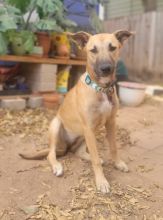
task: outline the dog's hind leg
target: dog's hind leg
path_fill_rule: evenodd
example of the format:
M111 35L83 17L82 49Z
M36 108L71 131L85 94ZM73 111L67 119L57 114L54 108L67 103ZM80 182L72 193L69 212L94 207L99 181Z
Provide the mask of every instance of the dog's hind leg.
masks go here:
M90 154L86 151L86 144L83 140L83 142L77 149L75 153L75 155L76 155L82 159L89 161L91 160Z
M91 161L91 157L89 153L87 151L87 147L85 141L83 141L83 143L79 146L75 152L75 156L76 155L82 159L87 161ZM100 159L102 166L104 163L103 159Z
M63 129L62 124L59 118L57 117L55 117L52 122L49 129L50 141L49 139L50 143L50 150L47 158L52 168L53 172L56 176L61 176L63 173L63 168L61 164L56 158L57 145L59 141L60 137L60 134L62 127Z

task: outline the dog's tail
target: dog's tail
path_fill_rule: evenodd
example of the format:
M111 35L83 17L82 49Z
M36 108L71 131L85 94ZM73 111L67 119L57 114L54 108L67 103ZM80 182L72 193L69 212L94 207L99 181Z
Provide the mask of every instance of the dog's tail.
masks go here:
M48 155L49 151L49 149L46 149L39 151L35 153L21 153L18 155L25 159L32 160L40 160L44 158Z

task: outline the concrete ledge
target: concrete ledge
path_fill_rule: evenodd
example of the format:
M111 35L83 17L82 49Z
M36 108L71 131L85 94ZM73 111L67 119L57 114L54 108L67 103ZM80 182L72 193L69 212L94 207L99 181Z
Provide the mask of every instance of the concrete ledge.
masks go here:
M21 110L25 109L26 105L26 100L24 99L19 98L15 99L5 99L1 101L1 106L2 108L6 108L12 110Z
M147 86L146 93L146 94L151 95L163 95L163 87L161 86L153 85L149 85L151 86Z
M27 107L32 108L38 108L42 106L43 102L43 98L40 96L35 96L37 97L34 96L32 97L30 97L27 102Z

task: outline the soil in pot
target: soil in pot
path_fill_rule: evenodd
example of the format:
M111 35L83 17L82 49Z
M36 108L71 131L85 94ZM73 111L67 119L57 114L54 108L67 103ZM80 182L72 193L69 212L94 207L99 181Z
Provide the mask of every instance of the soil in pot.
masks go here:
M43 49L43 56L48 57L49 51L50 51L51 43L51 39L49 34L45 32L38 32L36 33L38 42L38 46L41 46Z

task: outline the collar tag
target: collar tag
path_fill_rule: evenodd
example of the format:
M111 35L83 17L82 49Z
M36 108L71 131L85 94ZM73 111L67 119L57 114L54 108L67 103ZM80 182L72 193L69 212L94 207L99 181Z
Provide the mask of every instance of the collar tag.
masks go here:
M87 73L85 80L86 84L89 85L91 84L91 79L89 75Z

